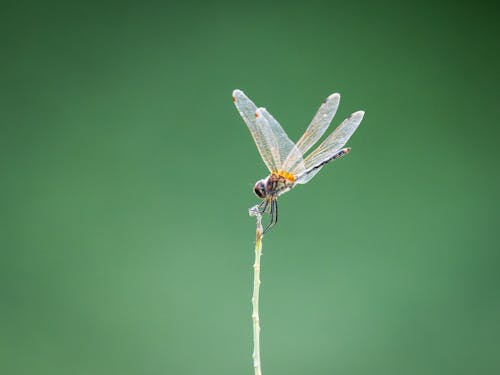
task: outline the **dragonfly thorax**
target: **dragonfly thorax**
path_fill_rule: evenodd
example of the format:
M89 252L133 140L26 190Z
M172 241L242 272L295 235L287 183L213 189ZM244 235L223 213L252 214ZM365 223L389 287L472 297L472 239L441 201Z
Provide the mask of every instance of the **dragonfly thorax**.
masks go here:
M294 181L286 178L279 174L271 173L267 178L259 180L254 187L254 191L256 195L260 198L266 198L272 196L276 197L282 194L291 189L294 185Z

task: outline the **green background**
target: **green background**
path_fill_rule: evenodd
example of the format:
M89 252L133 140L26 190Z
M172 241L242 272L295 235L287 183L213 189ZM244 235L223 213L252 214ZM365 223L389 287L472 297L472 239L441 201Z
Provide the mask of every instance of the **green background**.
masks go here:
M257 202L251 187L267 173L248 131L230 99L233 88L243 89L258 105L266 107L282 124L292 139L298 139L324 98L334 91L343 94L335 125L355 110L366 110L364 121L349 143L351 155L326 167L309 183L280 198L280 223L264 239L261 300L263 374L500 374L500 301L499 190L499 8L492 2L353 2L349 1L133 3L124 1L112 3L4 2L1 15L0 162L0 374L252 374L251 290L255 223L246 210Z

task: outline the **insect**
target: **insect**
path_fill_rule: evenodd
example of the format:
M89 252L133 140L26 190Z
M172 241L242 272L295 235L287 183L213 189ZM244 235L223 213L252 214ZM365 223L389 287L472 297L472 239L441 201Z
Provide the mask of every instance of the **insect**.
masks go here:
M261 213L270 214L270 221L266 227L264 233L273 227L278 222L278 211L277 198L297 185L308 183L327 163L341 158L350 152L351 148L344 148L344 146L362 121L365 111L358 111L353 113L338 126L316 149L305 156L312 146L317 143L327 129L335 114L339 105L340 97L338 93L332 94L323 102L307 129L297 143L292 142L276 119L264 108L259 108L240 90L233 90L233 101L240 114L250 131L259 152L270 173L267 177L258 181L254 187L254 193L263 200L258 207Z

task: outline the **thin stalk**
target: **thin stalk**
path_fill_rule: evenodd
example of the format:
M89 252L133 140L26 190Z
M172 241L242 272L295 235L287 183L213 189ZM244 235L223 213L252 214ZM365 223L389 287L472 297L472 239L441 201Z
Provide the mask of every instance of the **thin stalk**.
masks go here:
M263 231L261 219L262 219L258 206L254 206L249 211L250 216L256 216L256 234L255 249L254 276L254 280L252 302L253 310L252 314L254 343L253 358L253 363L255 375L262 375L260 356L260 335L259 312L259 300L260 278L260 260L262 253L262 247Z

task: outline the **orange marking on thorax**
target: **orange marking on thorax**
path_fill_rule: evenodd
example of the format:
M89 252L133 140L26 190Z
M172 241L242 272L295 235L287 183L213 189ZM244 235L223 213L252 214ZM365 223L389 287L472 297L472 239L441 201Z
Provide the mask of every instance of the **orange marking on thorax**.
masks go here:
M276 174L282 177L291 182L294 182L296 179L294 175L288 172L284 171L278 171Z

